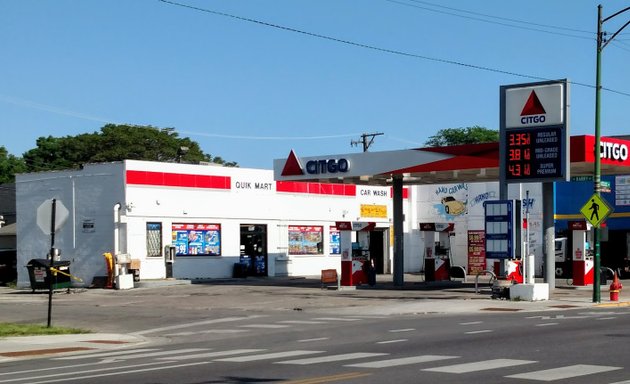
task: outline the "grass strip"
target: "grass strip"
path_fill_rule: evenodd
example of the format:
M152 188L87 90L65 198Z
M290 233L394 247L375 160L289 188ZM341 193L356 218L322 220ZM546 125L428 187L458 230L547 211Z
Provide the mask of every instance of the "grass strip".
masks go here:
M76 334L92 333L91 331L77 328L55 327L48 327L44 325L34 324L4 323L0 323L0 337L23 336L46 335Z

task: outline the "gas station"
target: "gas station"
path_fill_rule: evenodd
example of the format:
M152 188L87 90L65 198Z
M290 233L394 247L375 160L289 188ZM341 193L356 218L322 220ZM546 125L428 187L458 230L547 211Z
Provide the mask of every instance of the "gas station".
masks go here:
M565 80L501 86L500 142L388 151L338 154L300 157L292 150L287 158L274 160L274 180L279 181L315 181L347 184L388 186L392 187L393 207L393 281L395 286L404 286L403 208L403 186L424 184L499 181L500 189L499 201L507 201L507 183L542 183L543 197L543 229L545 265L555 265L554 236L554 182L570 181L572 177L588 177L593 175L596 143L595 137L587 135L569 137L569 83ZM449 223L421 223L427 246L423 251L427 281L445 279L442 268L449 263L448 251ZM527 245L521 243L520 232L524 229L519 207L519 215L512 218L516 226L504 237L486 238L486 246L499 246L499 258L506 261L501 267L501 275L505 277L508 260L521 259L526 267ZM601 138L601 175L619 175L629 172L628 148L630 141L613 138ZM586 229L574 234L581 241L574 241L574 247L582 246L582 254L574 250L574 272L584 275L574 278L575 284L588 284L589 263L585 247L589 241ZM546 268L542 290L548 292L555 288L555 268ZM534 276L526 272L524 285L532 284L532 292L540 292L542 287L534 287ZM603 208L595 227L603 223L611 208ZM350 246L342 241L342 247L352 254ZM346 275L342 261L342 282ZM349 235L345 235L346 241L350 241Z

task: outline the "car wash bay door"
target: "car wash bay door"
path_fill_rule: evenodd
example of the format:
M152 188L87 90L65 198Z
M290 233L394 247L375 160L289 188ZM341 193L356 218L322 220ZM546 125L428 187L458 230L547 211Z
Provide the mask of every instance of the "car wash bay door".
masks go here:
M240 246L241 262L248 263L248 274L252 276L267 276L268 255L267 250L267 226L259 224L240 224Z

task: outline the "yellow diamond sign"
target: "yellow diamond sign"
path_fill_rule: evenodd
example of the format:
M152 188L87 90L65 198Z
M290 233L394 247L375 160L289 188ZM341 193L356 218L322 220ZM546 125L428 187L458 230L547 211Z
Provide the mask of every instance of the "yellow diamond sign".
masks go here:
M612 213L612 209L607 203L601 196L597 194L593 194L585 204L580 210L580 211L586 219L588 221L595 227L600 227L600 224Z

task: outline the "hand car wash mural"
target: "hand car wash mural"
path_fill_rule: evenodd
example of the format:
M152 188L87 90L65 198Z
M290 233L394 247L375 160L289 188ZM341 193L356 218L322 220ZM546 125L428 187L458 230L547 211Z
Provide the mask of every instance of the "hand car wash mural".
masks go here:
M435 197L439 198L439 203L433 205L438 215L443 217L446 220L451 220L455 217L465 214L467 210L468 198L468 183L458 183L460 184L440 185L435 190Z

